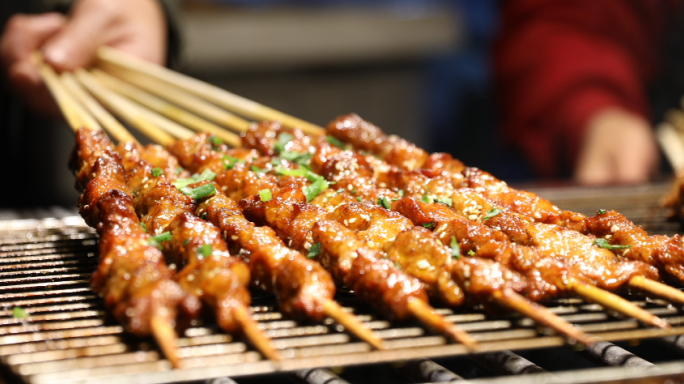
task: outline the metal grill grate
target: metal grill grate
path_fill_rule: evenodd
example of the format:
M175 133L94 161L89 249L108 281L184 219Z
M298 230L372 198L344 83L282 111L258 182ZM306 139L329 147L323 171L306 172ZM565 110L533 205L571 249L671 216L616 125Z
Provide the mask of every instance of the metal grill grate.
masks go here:
M355 339L330 321L320 324L303 324L286 319L278 312L270 295L254 292L252 312L285 359L278 367L264 359L244 341L225 334L211 322L186 330L179 340L179 354L184 360L184 370L172 370L170 364L162 358L153 341L132 337L107 316L97 296L89 290L88 279L97 264L96 235L77 218L0 222L0 357L5 369L28 383L87 382L107 383L134 382L177 382L224 376L241 376L333 366L346 366L445 356L465 355L469 352L460 344L453 344L414 322L388 322L349 293L341 292L336 299L354 313L386 341L387 351L374 351L366 344ZM586 331L609 341L631 340L684 334L684 311L665 302L627 293L631 301L668 320L673 326L671 332L641 327L635 320L623 318L594 304L575 299L562 299L546 304L552 311ZM487 315L480 309L455 310L443 308L439 311L481 341L481 352L519 350L563 345L565 341L527 319L512 314L495 317ZM662 194L663 186L624 194L624 207L616 206L620 193L605 189L606 200L595 190L583 200L583 193L552 197L564 207L581 210L584 202L590 212L597 208L615 208L658 232L672 232L673 225L663 222L663 211L655 211L652 196ZM502 364L507 352L488 359L486 354L478 357L483 364ZM30 315L23 319L13 317L13 307L22 307ZM649 200L648 205L638 202L641 198ZM528 372L536 372L527 366Z

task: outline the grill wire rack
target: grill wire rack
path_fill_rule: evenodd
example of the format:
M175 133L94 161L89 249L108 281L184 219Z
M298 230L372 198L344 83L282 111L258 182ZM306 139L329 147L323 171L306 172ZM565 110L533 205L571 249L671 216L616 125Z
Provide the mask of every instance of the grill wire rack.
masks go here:
M594 304L573 298L559 299L544 304L547 308L584 330L605 340L589 348L579 345L568 345L564 339L520 316L510 313L492 315L484 313L481 308L439 309L442 314L480 341L481 347L477 354L470 354L462 345L453 343L414 322L390 322L347 292L340 292L335 300L356 315L386 341L387 350L375 351L330 321L318 324L295 322L284 318L275 306L272 296L254 291L252 309L255 318L283 355L284 361L277 365L265 359L244 340L227 335L211 322L196 325L180 334L178 345L184 368L173 370L152 340L133 337L107 315L100 300L89 288L88 279L98 263L97 236L78 216L58 218L0 221L0 368L5 382L46 383L123 383L210 382L278 383L287 382L331 384L385 382L415 383L444 382L499 383L524 382L564 383L659 382L684 380L684 361L678 361L684 352L684 310L665 301L642 296L634 292L624 292L624 297L670 322L673 328L669 331L648 328ZM538 189L534 191L563 207L592 215L597 208L616 209L643 226L651 234L675 234L680 224L665 220L665 212L656 205L668 185L659 184L640 187ZM660 361L655 364L633 353L636 349L648 355L655 353ZM551 368L545 367L549 356L557 356ZM20 307L28 316L23 318L15 307ZM575 369L598 366L610 367L595 369ZM664 355L662 345L671 348Z

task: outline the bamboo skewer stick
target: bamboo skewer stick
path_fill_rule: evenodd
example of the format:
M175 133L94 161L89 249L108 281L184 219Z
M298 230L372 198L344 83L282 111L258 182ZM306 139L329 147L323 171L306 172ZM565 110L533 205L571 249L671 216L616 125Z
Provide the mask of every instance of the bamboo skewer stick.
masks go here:
M217 106L191 94L178 87L151 77L120 67L101 62L99 68L106 72L157 96L173 103L226 128L239 132L243 132L248 130L251 122L235 115Z
M538 323L542 324L549 327L566 336L585 344L590 345L594 342L588 335L565 320L564 320L544 307L536 303L530 301L524 297L509 289L495 291L493 295L494 299L500 304L510 308L529 317Z
M597 303L603 306L614 310L625 315L636 319L647 324L664 329L670 329L671 325L664 320L633 304L617 295L593 286L575 281L569 283L568 288L584 298Z
M123 119L127 121L152 141L162 145L168 145L175 141L174 137L160 128L149 120L147 115L140 107L119 95L109 90L90 74L84 70L76 70L76 76L80 83L99 100Z
M460 342L473 351L477 346L477 341L464 331L460 329L457 325L449 322L442 316L436 313L434 309L426 303L420 300L415 299L408 302L408 309L411 314L425 324L439 331L452 337L455 341Z
M182 109L132 85L125 82L102 71L96 69L91 71L92 75L96 77L112 90L135 101L143 106L163 115L170 119L174 120L183 125L197 131L206 132L210 133L222 139L224 142L233 147L238 147L242 144L239 136Z
M86 110L92 114L95 118L105 129L107 133L119 142L137 142L134 136L130 134L126 128L107 111L89 94L85 90L76 79L72 73L65 72L61 75L61 79L66 88L74 95L79 102L85 106Z
M262 330L258 326L257 322L250 316L247 310L244 306L237 306L231 309L236 320L240 325L245 336L254 346L270 360L274 361L278 361L282 360L281 355L271 346L270 339L266 337Z
M153 315L150 321L151 330L155 340L165 356L171 363L173 367L177 368L181 367L180 360L177 351L176 344L177 336L175 331L169 322L161 317Z
M323 307L324 313L335 321L343 326L350 332L377 349L384 349L383 341L378 337L368 328L357 319L354 315L344 311L340 305L336 302L331 300L325 300L323 303Z
M325 133L323 128L265 106L212 85L154 64L145 61L126 54L109 47L101 47L97 52L99 60L147 75L174 85L184 90L246 117L258 120L275 120L290 128L299 128L308 134L320 135Z
M659 282L639 276L636 276L629 281L630 288L631 287L639 289L676 303L684 304L684 292Z
M81 122L93 121L95 120L76 100L66 93L65 88L60 79L47 65L40 63L41 68L40 72L43 78L46 83L51 83L50 90L58 90L57 94L53 93L53 97L60 98L57 102L65 115L71 114L69 121L71 128L75 131L84 127L92 130L91 126L85 125ZM151 331L161 350L174 367L180 367L180 360L177 353L176 344L177 336L171 324L165 319L159 316L153 315L150 320L150 325Z
M90 117L79 103L74 99L53 69L42 61L42 57L40 53L34 52L32 56L32 60L37 67L41 76L70 126L75 132L82 127L86 127L95 130L100 130L101 128L94 118Z

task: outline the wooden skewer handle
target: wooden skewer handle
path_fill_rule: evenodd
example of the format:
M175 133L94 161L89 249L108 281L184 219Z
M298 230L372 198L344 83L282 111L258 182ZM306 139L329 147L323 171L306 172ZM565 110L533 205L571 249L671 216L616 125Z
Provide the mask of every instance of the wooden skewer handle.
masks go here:
M408 309L410 313L423 323L431 327L440 332L451 336L455 341L460 342L470 349L476 349L478 342L471 336L454 324L449 322L442 316L435 312L431 306L421 300L415 299L408 303Z
M184 90L246 117L258 120L275 120L290 128L301 128L304 132L315 135L320 135L326 133L323 128L265 106L212 85L157 65L150 63L109 47L101 47L98 51L98 58L103 61L120 67L139 72L174 85Z

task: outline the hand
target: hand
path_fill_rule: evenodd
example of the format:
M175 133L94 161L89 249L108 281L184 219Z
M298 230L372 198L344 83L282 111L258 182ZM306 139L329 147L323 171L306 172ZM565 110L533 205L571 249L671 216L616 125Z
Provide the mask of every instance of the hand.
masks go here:
M33 110L58 117L57 108L43 83L37 70L30 60L31 52L39 49L43 50L45 61L61 72L87 66L93 62L97 48L102 45L108 45L155 63L163 64L166 54L166 21L160 4L155 0L81 0L75 3L68 18L55 13L36 15L15 15L10 19L0 40L0 61L12 87Z
M590 118L583 146L581 150L574 176L577 181L583 184L642 183L648 181L650 176L654 175L658 169L659 154L651 125L642 117L631 113L619 108L610 108L599 111Z

